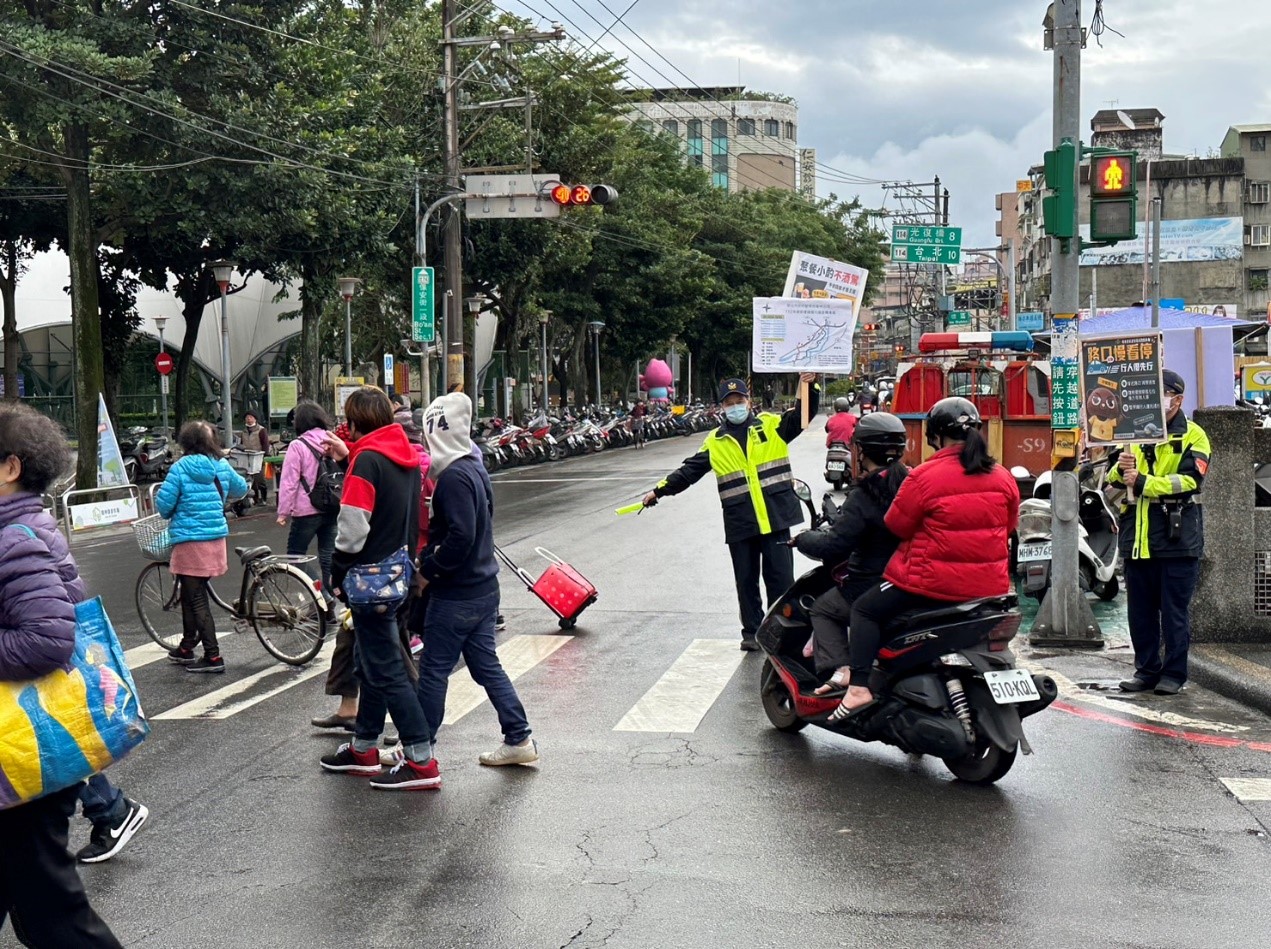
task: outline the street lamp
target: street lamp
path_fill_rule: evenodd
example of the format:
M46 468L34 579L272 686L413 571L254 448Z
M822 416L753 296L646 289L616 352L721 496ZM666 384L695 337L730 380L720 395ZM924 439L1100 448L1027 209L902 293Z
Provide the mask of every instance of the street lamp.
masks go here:
M479 366L477 364L475 351L476 327L480 312L487 299L485 295L479 292L465 299L465 304L473 326L473 341L474 350L472 359L465 362L465 377L470 375L471 387L467 386L468 379L465 378L465 389L468 389L475 411L477 410L479 394L477 390L477 384Z
M588 323L594 335L595 374L596 390L596 400L595 404L598 408L601 403L601 389L600 368L599 345L600 334L605 325L602 321L595 320Z
M363 282L357 277L338 277L337 282L338 290L346 305L344 352L344 376L349 377L352 373L351 318L351 300Z
M228 287L235 265L233 261L221 259L212 262L208 265L221 292L221 318L222 364L222 433L223 447L228 450L232 445L232 432L233 418L232 413L230 347L227 314L227 297Z
M162 424L165 437L170 439L168 405L168 374L160 374ZM153 318L159 337L161 355L166 352L164 334L164 330L168 318L164 316L158 316Z
M547 332L548 324L552 315L552 311L543 309L540 313L539 319L541 330L541 357L542 379L542 409L545 415L548 411L549 398L548 377Z

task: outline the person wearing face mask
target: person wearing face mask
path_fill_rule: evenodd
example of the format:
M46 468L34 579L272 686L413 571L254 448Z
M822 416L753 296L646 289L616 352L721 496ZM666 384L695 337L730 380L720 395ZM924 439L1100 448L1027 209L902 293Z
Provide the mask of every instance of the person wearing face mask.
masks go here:
M1136 693L1151 690L1158 695L1176 695L1186 682L1190 634L1189 605L1197 582L1200 557L1203 551L1203 511L1199 494L1209 463L1211 448L1207 433L1181 411L1185 384L1179 373L1166 369L1163 373L1168 441L1158 445L1131 445L1112 455L1107 483L1122 485L1129 489L1120 514L1119 543L1124 566L1130 635L1134 646L1136 671L1132 678L1120 683L1122 691Z
M726 422L707 436L700 450L669 475L642 499L645 506L655 505L659 499L682 492L711 471L715 473L723 511L725 539L730 551L740 610L742 651L758 650L756 634L765 612L759 586L761 575L770 605L793 583L793 551L788 545L790 527L803 523L804 513L794 490L788 445L803 429L801 406L797 403L782 415L752 412L749 389L744 379L725 379L718 391ZM808 418L815 415L820 405L816 373L803 373L800 381L808 384Z

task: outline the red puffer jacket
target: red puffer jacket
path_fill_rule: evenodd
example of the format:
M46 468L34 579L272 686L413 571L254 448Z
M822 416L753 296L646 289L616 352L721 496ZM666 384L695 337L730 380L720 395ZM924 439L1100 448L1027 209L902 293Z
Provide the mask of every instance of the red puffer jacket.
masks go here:
M1008 535L1017 527L1020 500L1016 481L1000 463L986 474L966 475L959 460L960 445L943 448L909 474L885 516L886 527L902 541L884 572L885 579L909 592L945 601L961 601L1007 594L1012 587L1009 571Z

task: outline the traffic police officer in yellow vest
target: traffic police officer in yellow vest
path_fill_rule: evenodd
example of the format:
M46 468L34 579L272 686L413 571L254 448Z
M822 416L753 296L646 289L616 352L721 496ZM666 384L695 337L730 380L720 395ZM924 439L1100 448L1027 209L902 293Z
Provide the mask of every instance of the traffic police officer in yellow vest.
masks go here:
M782 414L752 412L747 382L736 378L723 381L718 394L726 422L707 436L701 448L643 498L645 506L655 505L660 498L680 493L711 471L715 474L723 511L725 536L731 555L742 622L741 650L758 650L756 634L765 613L758 583L763 578L769 604L775 602L793 582L793 551L788 545L790 527L803 522L804 514L795 492L787 444L803 430L800 404ZM815 415L819 407L819 387L815 386L816 373L803 373L800 382L809 383L808 418Z
M1153 690L1159 695L1176 695L1186 682L1190 629L1189 606L1197 581L1203 545L1203 514L1200 491L1210 458L1210 442L1204 430L1181 411L1185 384L1178 372L1163 371L1168 441L1158 445L1135 445L1123 450L1108 475L1108 483L1122 483L1130 490L1121 512L1119 540L1124 567L1130 632L1134 650L1136 670L1134 677L1119 684L1126 693Z

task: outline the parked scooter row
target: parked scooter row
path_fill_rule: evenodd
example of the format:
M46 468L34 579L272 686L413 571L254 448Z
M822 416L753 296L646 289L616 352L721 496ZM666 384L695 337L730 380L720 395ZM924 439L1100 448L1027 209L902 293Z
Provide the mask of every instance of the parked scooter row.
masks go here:
M474 441L481 452L486 469L491 472L507 467L535 464L636 444L628 414L593 407L576 414L567 411L562 416L550 416L540 411L519 426L503 418L493 418L478 425L473 432ZM648 441L706 431L721 424L717 410L697 406L680 415L656 410L645 416L644 441Z
M1079 583L1082 592L1091 593L1106 601L1114 599L1120 590L1117 572L1119 561L1118 516L1107 496L1106 462L1084 464L1078 472L1080 486L1078 516ZM1014 558L1017 575L1023 578L1024 593L1041 601L1051 584L1052 531L1051 472L1043 472L1037 479L1031 496L1021 501L1017 543Z
M170 438L160 431L144 426L136 426L129 429L118 442L126 475L131 483L138 484L163 481L174 459Z

